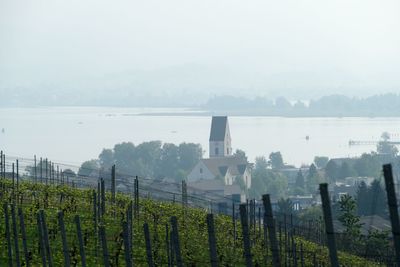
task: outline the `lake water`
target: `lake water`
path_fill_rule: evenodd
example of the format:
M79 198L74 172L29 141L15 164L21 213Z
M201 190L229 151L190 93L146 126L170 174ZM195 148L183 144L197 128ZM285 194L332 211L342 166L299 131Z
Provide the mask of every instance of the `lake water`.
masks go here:
M174 143L189 142L200 143L205 151L204 156L208 157L208 142L211 120L210 116L200 116L184 115L185 109L154 109L91 107L61 107L47 108L0 108L0 146L8 155L30 158L35 154L39 157L47 157L56 162L80 165L83 161L97 157L103 148L111 148L117 143L129 141L137 144L144 141L157 140ZM239 148L245 151L252 162L256 156L263 155L267 157L272 151L281 151L285 162L296 166L311 163L315 155L334 157L356 156L375 149L374 145L348 147L348 140L379 140L381 133L387 131L396 135L400 128L400 118L292 118L270 117L229 117L233 150ZM154 115L139 115L143 113L157 113ZM179 111L180 115L170 115ZM169 115L159 115L167 112Z

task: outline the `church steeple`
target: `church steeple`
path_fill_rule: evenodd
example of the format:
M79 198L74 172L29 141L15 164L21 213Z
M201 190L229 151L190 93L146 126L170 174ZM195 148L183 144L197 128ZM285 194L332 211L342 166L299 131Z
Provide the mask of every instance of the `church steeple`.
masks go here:
M212 119L210 135L209 142L209 157L224 157L232 155L231 138L229 129L229 125L227 116L213 116Z

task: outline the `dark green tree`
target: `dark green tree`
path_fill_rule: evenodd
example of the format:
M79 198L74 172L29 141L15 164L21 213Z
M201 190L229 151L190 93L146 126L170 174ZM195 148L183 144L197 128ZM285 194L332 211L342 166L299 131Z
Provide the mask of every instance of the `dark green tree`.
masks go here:
M348 249L356 248L359 244L361 236L361 230L362 224L359 217L356 213L357 209L356 202L352 197L348 195L343 195L338 202L339 206L339 214L338 219L342 224L346 228L343 237L345 242L343 242L344 246Z
M314 162L317 167L320 168L325 168L325 167L329 160L329 158L324 156L315 156L314 158Z
M379 180L374 180L368 189L368 198L370 202L368 203L369 207L369 210L368 215L375 215L384 216L387 214L386 195L384 190L381 185Z
M86 177L89 176L94 170L98 175L99 166L100 168L99 160L93 159L92 160L86 161L83 163L82 164L78 171L78 176L82 176Z
M304 189L305 188L305 184L304 177L300 168L299 170L296 177L295 185L296 187Z
M278 151L279 152L274 152L270 153L269 157L269 161L268 162L270 165L272 169L280 169L284 167L284 164L282 156L280 152Z
M352 167L353 166L349 165L345 160L341 165L341 166L338 172L338 179L343 179L348 177L352 177L357 174L356 173Z
M325 172L328 178L330 183L335 183L338 178L339 171L339 167L337 165L333 160L329 160L325 168Z
M309 169L306 181L307 190L312 193L316 191L314 190L317 190L318 184L322 182L322 180L314 164L311 164Z
M379 177L381 170L381 163L379 159L376 154L371 153L371 154L364 153L361 157L356 160L353 166L355 171L356 171L358 176L367 177L365 176L372 177Z
M99 156L99 163L101 168L105 170L109 170L114 163L114 154L112 149L103 149Z
M203 153L202 148L200 144L188 143L181 143L178 148L178 152L179 162L178 164L180 169L181 169L188 173L200 160L202 157Z
M359 185L357 191L356 202L357 200L357 207L358 215L363 216L363 215L367 215L369 214L370 206L369 207L370 201L370 197L368 194L368 188L365 182L363 180Z
M236 149L235 154L234 152L234 156L239 158L243 160L244 162L248 162L248 159L246 155L245 151L244 151L240 149Z

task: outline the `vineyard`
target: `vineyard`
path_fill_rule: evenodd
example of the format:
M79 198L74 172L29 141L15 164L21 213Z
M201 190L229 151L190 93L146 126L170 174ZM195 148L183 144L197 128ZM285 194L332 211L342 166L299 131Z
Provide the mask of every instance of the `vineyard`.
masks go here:
M137 266L207 266L211 264L210 256L207 214L205 210L187 207L177 204L156 201L140 198L136 204L126 195L116 194L114 202L110 193L105 193L105 202L99 203L96 190L77 189L66 186L51 186L26 182L21 182L16 190L11 180L1 180L1 199L3 208L0 213L4 223L0 224L0 229L2 233L0 258L2 267L12 260L14 266L36 266L41 264L48 266L64 266L68 260L71 266L125 266L129 264ZM239 223L233 222L228 215L215 215L213 219L217 260L219 266L245 266L242 231ZM308 241L294 235L291 239L290 253L281 252L281 262L288 261L292 266L328 265L329 260L327 248ZM272 258L263 229L254 225L256 229L250 232L251 252L253 265L264 266L271 265ZM348 266L362 265L373 266L373 263L358 257L342 253L339 256L341 264ZM178 238L180 252L177 254L174 236ZM171 218L177 218L177 227L174 232L173 226ZM80 221L79 230L76 223Z
M274 262L286 266L329 266L330 262L326 239L321 227L321 222L316 222L306 227L300 224L294 225L289 214L284 216L282 221L264 216L261 206L257 209L254 201L232 207L229 214L220 214L208 208L195 207L191 205L187 195L183 194L173 201L166 201L139 194L140 177L135 179L135 189L133 194L116 192L111 176L111 189L106 186L105 179L101 178L96 186L89 188L78 188L66 183L43 183L21 176L20 177L3 175L0 179L1 222L0 227L0 266L173 266L273 266ZM339 263L344 266L379 266L384 264L344 252L338 252ZM270 229L266 221L270 219L275 222Z

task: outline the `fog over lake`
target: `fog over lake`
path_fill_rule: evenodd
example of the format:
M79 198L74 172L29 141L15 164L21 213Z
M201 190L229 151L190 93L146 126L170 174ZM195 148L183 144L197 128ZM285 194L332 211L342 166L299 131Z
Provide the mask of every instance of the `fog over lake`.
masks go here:
M39 157L47 157L54 161L79 165L86 160L97 158L103 148L112 148L116 143L132 141L135 145L145 141L158 140L177 144L183 142L200 143L204 150L204 157L208 157L208 145L211 117L205 116L182 115L186 111L182 109L160 109L73 107L58 107L56 108L0 108L0 129L4 128L4 133L0 132L0 147L7 155L32 158L35 153ZM281 151L285 163L298 165L312 163L314 156L342 157L355 156L375 150L375 146L348 146L348 140L378 140L384 131L396 134L400 124L400 118L293 118L271 117L229 117L233 149L243 149L247 154L250 161L254 161L255 157L262 155L267 156L274 151ZM181 115L170 115L176 112ZM147 115L152 113L157 113L157 115ZM167 112L169 115L160 115ZM308 142L305 136L309 136Z

